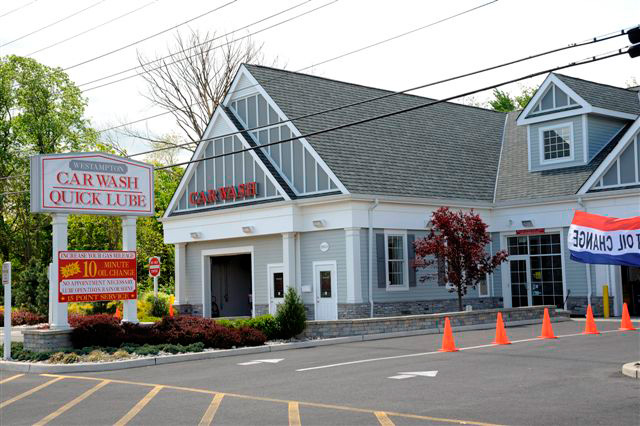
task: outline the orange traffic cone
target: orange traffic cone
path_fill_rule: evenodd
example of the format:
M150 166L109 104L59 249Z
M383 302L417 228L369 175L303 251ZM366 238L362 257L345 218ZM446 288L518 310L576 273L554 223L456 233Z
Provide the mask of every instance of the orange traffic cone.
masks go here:
M594 319L592 311L591 305L589 304L587 309L585 329L582 334L600 334L600 333L597 329Z
M121 315L119 305L116 309L115 315L114 315L115 317L120 319L122 317Z
M550 317L549 318L548 308L544 308L544 315L541 335L537 337L544 339L553 339L557 338L554 334L551 324Z
M491 343L499 345L504 345L511 344L507 336L503 321L501 312L498 312L497 316L496 331L496 335L495 340Z
M170 296L169 305L169 315L172 319L174 316L174 307L173 309L174 301L174 296L172 295Z
M627 305L626 303L623 303L622 321L619 330L624 330L631 331L636 330L631 321Z
M451 328L450 323L449 317L445 317L445 324L444 331L442 348L437 351L444 352L454 352L459 350L455 346L454 340Z

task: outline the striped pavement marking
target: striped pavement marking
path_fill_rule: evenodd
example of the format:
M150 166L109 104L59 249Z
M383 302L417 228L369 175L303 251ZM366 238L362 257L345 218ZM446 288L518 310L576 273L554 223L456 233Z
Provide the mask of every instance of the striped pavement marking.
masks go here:
M65 377L60 376L56 377L49 381L35 387L6 401L0 403L0 409L1 409L11 404L32 394L52 384L64 379Z
M35 423L34 426L42 426L59 416L79 403L103 387L110 383L110 380L104 380L95 386L88 390L50 414L41 420Z
M206 426L211 425L214 417L221 403L225 393L216 393L213 398L211 403L207 409L198 426Z
M132 409L113 425L115 426L124 426L138 414L165 386L159 385L155 385Z
M299 410L299 406L298 402L292 401L291 400L288 404L288 410L289 426L301 426L301 422Z
M381 426L395 426L395 424L390 419L387 415L386 412L381 411L377 411L374 413Z
M17 374L15 375L2 380L0 380L0 384L3 384L11 381L20 377L24 376L24 374Z

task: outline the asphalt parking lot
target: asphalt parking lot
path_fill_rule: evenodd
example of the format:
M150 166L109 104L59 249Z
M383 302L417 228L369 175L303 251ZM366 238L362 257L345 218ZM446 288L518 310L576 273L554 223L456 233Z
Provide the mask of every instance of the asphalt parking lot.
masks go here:
M540 325L509 328L507 332L513 344L505 346L492 346L493 330L459 332L454 334L459 353L439 353L441 334L380 340L139 368L109 372L68 375L45 375L0 373L0 424L5 425L40 424L77 425L169 425L206 424L251 425L324 425L328 424L361 425L465 424L640 425L640 381L623 376L620 371L623 363L640 359L640 331L617 331L618 322L598 321L599 335L582 335L583 321L553 323L557 340L539 340Z

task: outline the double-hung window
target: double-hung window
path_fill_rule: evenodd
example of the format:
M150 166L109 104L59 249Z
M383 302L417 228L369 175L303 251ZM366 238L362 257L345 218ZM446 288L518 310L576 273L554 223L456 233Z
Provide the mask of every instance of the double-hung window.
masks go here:
M541 164L565 161L569 161L573 159L573 129L571 123L551 127L547 127L540 129L540 156Z
M408 264L407 241L407 237L406 233L394 231L385 232L385 251L386 257L385 261L386 265L387 290L404 290L408 289Z

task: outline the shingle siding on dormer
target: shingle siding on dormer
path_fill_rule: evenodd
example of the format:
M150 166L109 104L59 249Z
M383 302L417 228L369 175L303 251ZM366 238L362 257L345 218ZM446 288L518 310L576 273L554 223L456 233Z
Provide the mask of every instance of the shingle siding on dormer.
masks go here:
M591 161L603 147L607 145L612 138L623 128L626 123L626 121L616 119L608 117L599 116L591 114L587 116L588 136L588 161Z
M542 171L576 166L584 164L584 145L582 115L547 121L530 125L530 147L531 151L530 158L532 171ZM548 164L541 164L540 157L540 129L552 126L565 124L572 123L573 127L573 142L572 146L573 152L573 160Z

